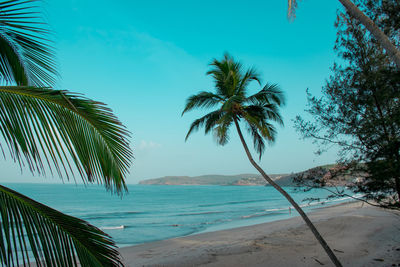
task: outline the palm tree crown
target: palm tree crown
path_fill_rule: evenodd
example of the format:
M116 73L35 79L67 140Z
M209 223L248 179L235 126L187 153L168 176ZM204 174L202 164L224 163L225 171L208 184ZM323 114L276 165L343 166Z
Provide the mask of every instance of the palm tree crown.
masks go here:
M265 150L265 141L272 143L275 139L276 129L269 121L276 122L281 125L284 125L278 108L285 103L284 95L277 85L266 84L259 92L247 97L248 86L253 80L261 84L259 76L253 67L244 71L241 63L237 62L227 53L221 61L214 59L211 64L212 68L206 74L213 76L215 83L215 93L203 91L188 98L182 115L187 112L195 108L211 108L219 106L219 108L194 121L191 125L186 137L186 141L191 133L203 126L205 127L205 133L213 132L219 145L225 145L229 140L228 132L229 128L232 124L242 120L246 122L247 128L253 139L254 146L260 158Z

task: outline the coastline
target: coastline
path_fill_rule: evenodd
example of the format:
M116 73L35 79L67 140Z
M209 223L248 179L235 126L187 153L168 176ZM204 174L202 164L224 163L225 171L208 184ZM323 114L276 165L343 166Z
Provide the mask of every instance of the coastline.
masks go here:
M267 266L333 266L328 257L301 218L297 217L255 225L204 233L159 241L121 248L119 250L126 266ZM341 261L344 266L393 266L400 266L400 228L396 227L400 222L400 212L381 209L358 202L349 202L316 209L308 214L313 222Z

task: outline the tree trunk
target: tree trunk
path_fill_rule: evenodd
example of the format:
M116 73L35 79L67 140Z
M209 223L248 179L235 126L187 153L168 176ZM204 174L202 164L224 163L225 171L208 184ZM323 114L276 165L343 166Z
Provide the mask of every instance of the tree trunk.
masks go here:
M400 51L389 39L371 19L367 16L355 5L349 0L339 0L346 9L351 16L356 19L369 30L369 31L376 39L379 43L386 51L388 55L395 64L400 68Z
M395 183L395 185L398 197L398 203L400 207L400 175L399 177L400 171L400 157L399 153L400 149L399 141L397 141L396 143L397 145L395 146L396 152L395 150L396 166Z
M314 235L326 252L332 261L337 267L341 267L342 265L328 245L308 217L297 203L293 199L290 195L271 179L263 170L254 160L249 150L241 132L239 125L235 118L234 122L241 141L247 155L252 165L258 170L265 180L284 196L296 210L301 216Z
M395 184L398 197L398 204L400 204L400 179L399 177L395 177Z

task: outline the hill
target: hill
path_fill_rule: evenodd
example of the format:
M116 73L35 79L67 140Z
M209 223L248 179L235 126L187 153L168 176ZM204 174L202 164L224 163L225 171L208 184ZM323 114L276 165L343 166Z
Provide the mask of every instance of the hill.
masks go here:
M244 186L247 185L251 186L258 185L266 185L265 181L260 175L252 174L242 174L238 175L206 175L193 177L185 176L167 176L159 178L140 181L139 184L154 185L240 185ZM285 183L281 185L287 185L291 182L287 179L284 178L288 176L287 174L275 174L270 177L280 184Z
M140 181L139 184L148 185L224 185L253 186L260 186L267 185L267 183L259 174L241 174L239 175L207 175L191 177L189 176L167 176L159 178ZM334 164L330 164L309 169L303 172L288 174L273 174L269 176L280 186L293 186L297 185L293 181L294 177L305 176L310 176L315 178L325 180L327 186L344 186L356 178L358 178L350 175L338 175L333 178L332 175L339 167Z

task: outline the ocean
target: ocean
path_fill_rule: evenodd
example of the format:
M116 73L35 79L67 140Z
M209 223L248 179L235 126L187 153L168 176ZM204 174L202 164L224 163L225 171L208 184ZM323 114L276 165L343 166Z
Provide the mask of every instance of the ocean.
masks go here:
M226 229L284 219L298 215L293 208L289 210L290 204L273 188L269 186L177 186L155 185L128 185L129 193L121 197L106 191L103 186L93 185L49 184L2 184L40 202L67 214L83 219L110 235L116 243L120 247L211 231ZM301 201L309 197L325 197L330 194L325 190L314 190L307 192L298 191L294 192L292 187L285 187L295 200L308 212L316 208L337 203L341 201L349 201L348 197L332 201L326 201L311 203Z

